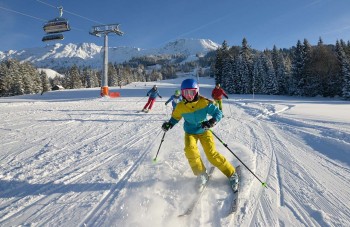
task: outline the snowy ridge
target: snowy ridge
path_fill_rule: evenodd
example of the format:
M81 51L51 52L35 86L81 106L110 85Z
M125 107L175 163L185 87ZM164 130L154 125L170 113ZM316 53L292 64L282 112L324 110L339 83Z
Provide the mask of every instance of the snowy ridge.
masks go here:
M56 69L63 66L70 66L74 64L81 66L101 67L103 52L103 47L93 43L69 44L65 45L57 43L56 44L39 48L32 48L20 50L11 50L3 52L0 51L0 60L14 58L23 61L28 61L34 64L38 67ZM182 39L167 43L164 47L146 50L134 47L109 47L109 61L112 62L121 63L129 60L134 57L138 57L148 55L161 55L168 54L166 55L182 54L188 57L192 57L198 54L204 54L209 51L216 50L219 46L219 45L207 39Z
M187 56L194 55L200 53L206 52L209 50L216 50L219 46L219 45L207 39L199 39L201 40L193 39L182 39L171 42L167 44L163 47L156 51L154 51L163 54L167 54L171 53L176 54L174 53L179 53L183 54Z

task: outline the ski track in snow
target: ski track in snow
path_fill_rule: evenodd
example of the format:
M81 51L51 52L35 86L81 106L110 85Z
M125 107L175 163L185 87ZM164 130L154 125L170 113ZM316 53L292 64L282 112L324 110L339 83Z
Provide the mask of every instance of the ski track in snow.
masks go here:
M271 162L268 169L268 184L272 190L265 190L256 198L259 198L259 203L249 221L242 222L243 225L254 225L271 226L284 225L285 221L276 217L273 205L277 203L279 207L287 207L296 220L292 222L294 226L322 226L326 225L343 226L347 225L349 217L348 197L349 193L338 192L336 188L332 189L325 187L324 183L331 180L335 183L329 186L342 185L341 190L344 190L349 181L349 168L341 166L339 163L329 159L321 154L310 149L300 142L300 138L294 135L299 135L303 138L311 136L316 138L324 144L331 140L335 144L341 142L345 143L344 153L350 147L348 142L349 136L344 136L344 140L339 140L338 134L347 134L346 129L344 133L335 128L333 124L328 124L332 128L325 128L324 124L315 124L315 122L284 124L289 121L280 116L274 116L288 110L292 107L284 107L281 111L273 112L263 109L264 113L260 114L253 118L252 123L256 119L261 118L258 124L262 130L254 129L260 137L266 135L265 143L269 141L270 146L265 151L270 151ZM255 116L258 109L250 107L245 109L245 113ZM340 209L341 219L335 218L340 215L338 209ZM277 200L271 191L277 194ZM287 215L286 210L283 215ZM303 127L298 128L299 124ZM242 108L247 105L241 105ZM328 174L331 169L332 173Z
M183 154L183 138L182 121L166 134L156 163L152 161L159 147L163 133L160 129L161 124L169 118L170 111L163 104L180 82L159 81L163 100L157 100L151 113L135 113L146 101L144 83L128 86L134 96L115 99L103 98L82 99L59 101L34 101L17 98L21 101L2 100L0 115L1 150L0 157L0 226L197 226L350 226L350 151L350 122L299 112L300 103L307 102L316 107L324 103L278 97L274 99L261 97L254 99L246 97L224 100L224 118L213 130L228 146L263 182L267 182L268 188L263 188L258 180L241 164L242 173L239 206L236 214L228 215L232 195L226 177L216 168L206 190L191 216L178 218L179 214L183 213L194 196L195 179ZM240 164L228 150L216 140L218 150L236 166ZM212 88L203 86L202 92L208 97ZM339 104L349 112L349 104ZM207 160L203 158L204 163L209 167ZM59 94L52 92L48 95Z

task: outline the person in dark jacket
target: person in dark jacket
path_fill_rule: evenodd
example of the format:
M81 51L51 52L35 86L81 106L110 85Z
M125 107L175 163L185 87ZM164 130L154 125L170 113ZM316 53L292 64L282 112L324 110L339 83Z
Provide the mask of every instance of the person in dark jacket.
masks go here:
M215 106L216 104L222 112L222 96L224 96L227 100L228 98L228 97L224 90L221 88L219 83L216 83L216 85L212 92L212 98L213 98L215 102Z
M147 102L142 111L145 112L149 112L149 109L150 111L157 97L163 98L162 97L162 95L161 97L158 91L157 86L158 85L154 85L152 89L147 92L147 96L149 96L149 98Z

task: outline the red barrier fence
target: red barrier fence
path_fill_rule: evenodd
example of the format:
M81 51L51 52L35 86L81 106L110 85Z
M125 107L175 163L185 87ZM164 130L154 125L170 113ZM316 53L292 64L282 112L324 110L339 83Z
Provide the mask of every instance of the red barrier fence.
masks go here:
M115 98L120 97L120 93L118 92L110 92L109 95L110 98Z

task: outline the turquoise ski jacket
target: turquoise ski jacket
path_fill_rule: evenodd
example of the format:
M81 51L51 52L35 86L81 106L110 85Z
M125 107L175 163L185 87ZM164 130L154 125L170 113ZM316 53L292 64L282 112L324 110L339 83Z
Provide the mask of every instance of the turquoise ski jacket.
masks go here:
M172 114L172 116L169 122L174 125L178 123L183 117L184 121L184 131L189 134L201 134L206 131L201 127L201 122L208 120L207 118L208 114L218 122L222 119L222 113L219 108L214 105L212 101L200 96L198 101L194 102L187 102L184 100L176 105L176 107Z

